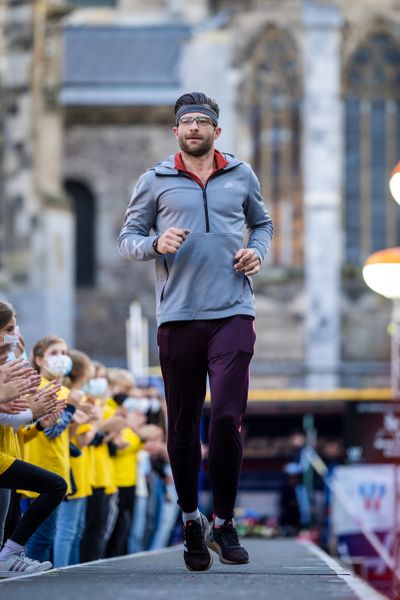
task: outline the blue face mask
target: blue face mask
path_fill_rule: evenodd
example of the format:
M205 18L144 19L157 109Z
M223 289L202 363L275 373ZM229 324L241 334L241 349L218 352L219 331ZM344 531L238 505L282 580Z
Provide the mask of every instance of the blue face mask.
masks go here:
M9 362L13 360L16 360L16 357L13 351L10 351L7 356L7 362Z

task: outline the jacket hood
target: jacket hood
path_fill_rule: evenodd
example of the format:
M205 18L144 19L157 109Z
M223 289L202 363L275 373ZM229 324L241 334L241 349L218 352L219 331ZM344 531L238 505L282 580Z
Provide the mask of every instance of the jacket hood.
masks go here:
M163 175L178 175L179 171L175 167L175 155L171 155L166 159L158 163L153 167L148 170L154 170L156 174ZM234 155L227 153L221 153L225 159L229 163L222 170L226 171L239 165L243 162L236 159Z

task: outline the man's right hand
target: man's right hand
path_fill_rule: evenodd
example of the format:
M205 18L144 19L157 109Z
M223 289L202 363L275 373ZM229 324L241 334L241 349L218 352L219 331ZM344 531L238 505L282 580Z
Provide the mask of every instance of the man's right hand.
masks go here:
M190 232L189 230L185 229L174 228L170 227L163 234L159 236L157 246L157 251L162 254L166 254L168 253L175 254L179 249L182 244L187 238Z

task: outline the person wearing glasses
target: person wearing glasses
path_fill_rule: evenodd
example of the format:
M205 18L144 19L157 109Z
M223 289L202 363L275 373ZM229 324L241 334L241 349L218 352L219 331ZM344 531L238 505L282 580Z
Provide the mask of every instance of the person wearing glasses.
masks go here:
M243 455L241 430L247 402L250 364L256 336L254 328L255 302L251 277L257 273L267 253L273 233L273 224L266 210L256 175L248 164L216 149L214 144L222 132L218 124L219 108L215 100L200 92L183 94L175 103L175 125L172 129L181 151L146 171L139 179L127 209L118 242L121 257L145 261L155 258L159 357L165 386L168 416L168 451L179 503L183 516L186 567L192 571L203 571L211 568L213 549L224 564L242 564L250 562L248 554L239 541L234 522L234 510ZM206 393L207 374L211 393L208 466L215 512L211 526L198 509L198 475L201 462L200 419Z

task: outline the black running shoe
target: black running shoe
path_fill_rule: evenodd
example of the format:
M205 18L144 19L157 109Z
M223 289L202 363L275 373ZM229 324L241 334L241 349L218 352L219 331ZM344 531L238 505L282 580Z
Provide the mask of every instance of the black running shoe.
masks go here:
M200 519L187 521L184 525L184 546L185 544L184 558L185 564L188 569L192 571L204 571L209 569L213 562L212 557L207 547L206 540L209 530L209 524L205 516L201 514Z
M237 533L232 520L226 520L223 525L217 527L213 524L207 537L207 546L218 554L221 562L225 564L247 564L249 561L249 557L248 553L240 543Z

